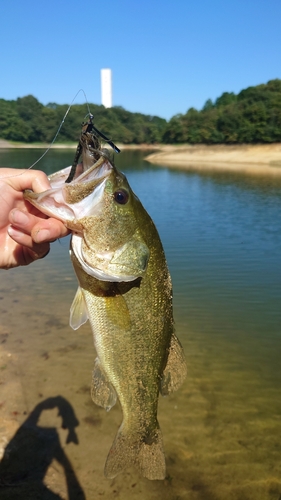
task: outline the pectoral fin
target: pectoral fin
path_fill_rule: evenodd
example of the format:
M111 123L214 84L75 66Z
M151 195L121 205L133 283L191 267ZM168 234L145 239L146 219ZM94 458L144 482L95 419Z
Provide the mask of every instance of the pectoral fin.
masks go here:
M70 309L70 320L69 322L71 327L75 330L76 330L88 320L88 314L85 301L80 287L78 287L77 291Z
M167 362L160 385L160 391L163 396L166 396L175 391L180 387L184 380L186 376L187 370L186 362L183 349L178 339L175 334L172 334L168 357Z
M120 276L134 276L135 279L143 275L147 267L148 262L150 253L148 248L146 244L138 239L137 237L133 237L131 240L126 243L121 247L115 251L113 256L108 266L108 268L112 273L116 273Z
M108 381L106 376L101 366L98 358L96 358L94 368L92 375L91 396L93 401L98 405L104 408L108 411L114 406L117 400L117 395L113 387L109 381Z

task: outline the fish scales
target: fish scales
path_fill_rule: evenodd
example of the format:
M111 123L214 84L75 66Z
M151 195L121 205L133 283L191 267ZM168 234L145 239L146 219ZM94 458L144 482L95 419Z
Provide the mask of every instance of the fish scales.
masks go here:
M105 476L112 478L130 465L136 465L144 476L150 479L164 479L166 472L162 438L157 418L157 412L159 391L164 395L168 395L182 384L186 374L186 365L182 348L174 332L172 302L172 284L160 238L153 222L131 189L124 175L120 173L107 157L101 157L81 175L81 165L78 174L69 184L64 183L70 169L54 174L50 179L53 188L44 193L36 194L28 192L25 197L42 211L63 221L73 234L71 242L71 258L79 283L79 287L71 307L70 324L75 330L89 318L97 356L93 372L91 393L94 402L109 411L118 398L122 407L123 420L107 458L105 466Z

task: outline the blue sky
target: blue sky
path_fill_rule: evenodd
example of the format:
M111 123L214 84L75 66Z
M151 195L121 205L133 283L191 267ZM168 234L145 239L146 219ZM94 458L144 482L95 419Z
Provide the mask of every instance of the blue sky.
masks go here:
M83 87L89 102L100 104L100 68L111 67L113 74L113 104L123 106L126 110L161 116L168 119L178 113L185 113L191 106L200 110L208 98L215 99L225 91L238 93L241 89L281 77L281 0L175 0L171 2L156 0L115 0L82 2L74 0L17 0L11 1L0 0L0 14L1 24L0 35L1 49L0 98L12 100L32 93L43 105L49 102L70 103L78 90ZM81 93L76 102L85 102Z

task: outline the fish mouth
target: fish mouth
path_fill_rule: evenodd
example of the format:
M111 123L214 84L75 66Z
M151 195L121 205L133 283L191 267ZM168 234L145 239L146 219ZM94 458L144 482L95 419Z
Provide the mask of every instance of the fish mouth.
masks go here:
M77 167L78 171L81 170L80 175L76 176L69 184L73 186L79 184L88 182L94 179L100 179L104 177L110 173L113 168L113 166L108 159L104 155L100 159L89 168L83 172L83 163L78 164ZM70 171L72 167L70 166L63 169L48 176L52 189L63 188L69 175Z
M49 176L49 180L51 185L50 189L41 193L35 193L29 189L24 192L24 198L48 216L56 218L64 222L66 226L72 229L71 222L94 213L102 195L105 181L114 168L109 159L105 157L101 157L96 163L69 183L65 183L71 169L70 166Z

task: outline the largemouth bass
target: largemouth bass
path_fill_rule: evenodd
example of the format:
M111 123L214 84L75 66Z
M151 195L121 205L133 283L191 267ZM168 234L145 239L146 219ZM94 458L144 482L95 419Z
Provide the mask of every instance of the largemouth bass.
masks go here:
M50 176L51 190L38 194L26 191L25 198L46 214L60 219L72 232L70 254L79 284L70 312L70 324L75 330L89 319L92 329L97 356L93 372L91 394L95 403L109 411L119 397L123 415L123 420L107 458L105 466L105 477L113 478L125 468L133 464L137 466L142 474L149 479L164 479L166 472L161 432L157 418L158 394L167 395L179 387L186 376L186 365L182 348L174 332L172 301L172 285L162 245L156 227L139 200L130 187L126 178L114 165L107 156L100 155L98 161L67 183L71 167Z

